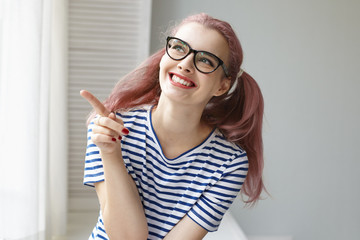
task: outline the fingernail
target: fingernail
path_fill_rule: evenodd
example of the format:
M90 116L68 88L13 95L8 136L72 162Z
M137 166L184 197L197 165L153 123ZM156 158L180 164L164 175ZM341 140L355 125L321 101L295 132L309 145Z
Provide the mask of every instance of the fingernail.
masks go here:
M122 131L122 133L126 135L129 134L129 130L125 128L123 128Z
M118 140L121 140L123 138L120 136L119 135Z
M113 139L111 140L115 142L117 140L115 138L111 138Z

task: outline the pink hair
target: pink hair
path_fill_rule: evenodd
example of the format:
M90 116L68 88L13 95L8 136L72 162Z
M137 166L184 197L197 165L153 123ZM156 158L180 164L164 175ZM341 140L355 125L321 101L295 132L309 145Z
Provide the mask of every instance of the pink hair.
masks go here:
M219 129L229 141L233 142L240 146L246 150L249 162L249 170L241 192L248 197L244 202L253 204L259 199L261 193L265 188L262 180L263 164L262 122L263 118L264 104L262 95L259 86L251 76L245 72L238 78L236 77L243 60L243 52L239 41L231 26L226 22L211 17L206 14L202 13L196 15L190 16L183 20L178 27L173 29L172 34L175 34L182 25L193 22L199 23L208 28L216 30L226 39L230 48L229 64L228 68L233 88L228 93L221 96L212 98L207 105L203 113L203 120ZM162 57L165 53L165 49L163 48L151 56L141 65L118 82L109 97L105 100L104 105L111 111L123 109L128 109L136 106L148 104L157 104L161 91L159 83L159 64Z

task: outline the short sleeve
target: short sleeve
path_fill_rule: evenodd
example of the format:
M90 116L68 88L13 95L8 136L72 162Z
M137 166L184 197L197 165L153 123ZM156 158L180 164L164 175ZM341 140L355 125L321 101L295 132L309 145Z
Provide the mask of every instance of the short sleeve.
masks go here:
M194 221L209 232L216 231L219 226L224 214L229 208L237 196L246 177L248 170L248 160L245 152L243 153L229 164L219 180L212 186L207 189L188 213L188 216Z
M92 127L94 126L94 122L92 120L88 126L87 139L87 143L85 161L84 177L83 182L86 185L94 187L94 183L104 181L104 171L99 148L93 143L91 139L92 131Z

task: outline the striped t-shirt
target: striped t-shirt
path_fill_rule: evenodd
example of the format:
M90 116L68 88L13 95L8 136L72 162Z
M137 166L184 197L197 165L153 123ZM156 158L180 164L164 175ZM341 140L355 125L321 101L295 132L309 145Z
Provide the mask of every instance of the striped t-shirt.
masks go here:
M151 107L145 107L117 114L124 122L125 127L131 132L126 136L124 136L121 142L123 159L128 172L132 177L138 189L141 198L148 224L149 234L148 239L163 239L168 232L186 215L202 227L208 231L216 231L224 214L236 197L245 179L248 169L248 159L245 151L238 146L226 140L222 134L217 129L213 130L201 144L173 159L169 159L165 157L152 125L151 114ZM104 172L99 149L91 140L93 122L89 124L88 141L85 161L84 184L94 186L95 182L104 181ZM108 239L100 212L98 221L89 239Z

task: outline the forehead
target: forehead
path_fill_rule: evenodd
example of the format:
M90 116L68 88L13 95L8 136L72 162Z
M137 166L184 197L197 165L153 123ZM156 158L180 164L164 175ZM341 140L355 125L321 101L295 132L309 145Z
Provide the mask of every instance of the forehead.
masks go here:
M180 27L175 35L175 37L179 38L185 41L190 44L193 49L207 51L213 53L227 63L229 53L229 49L228 44L226 40L220 33L215 30L207 28L202 25L198 23L189 23Z

